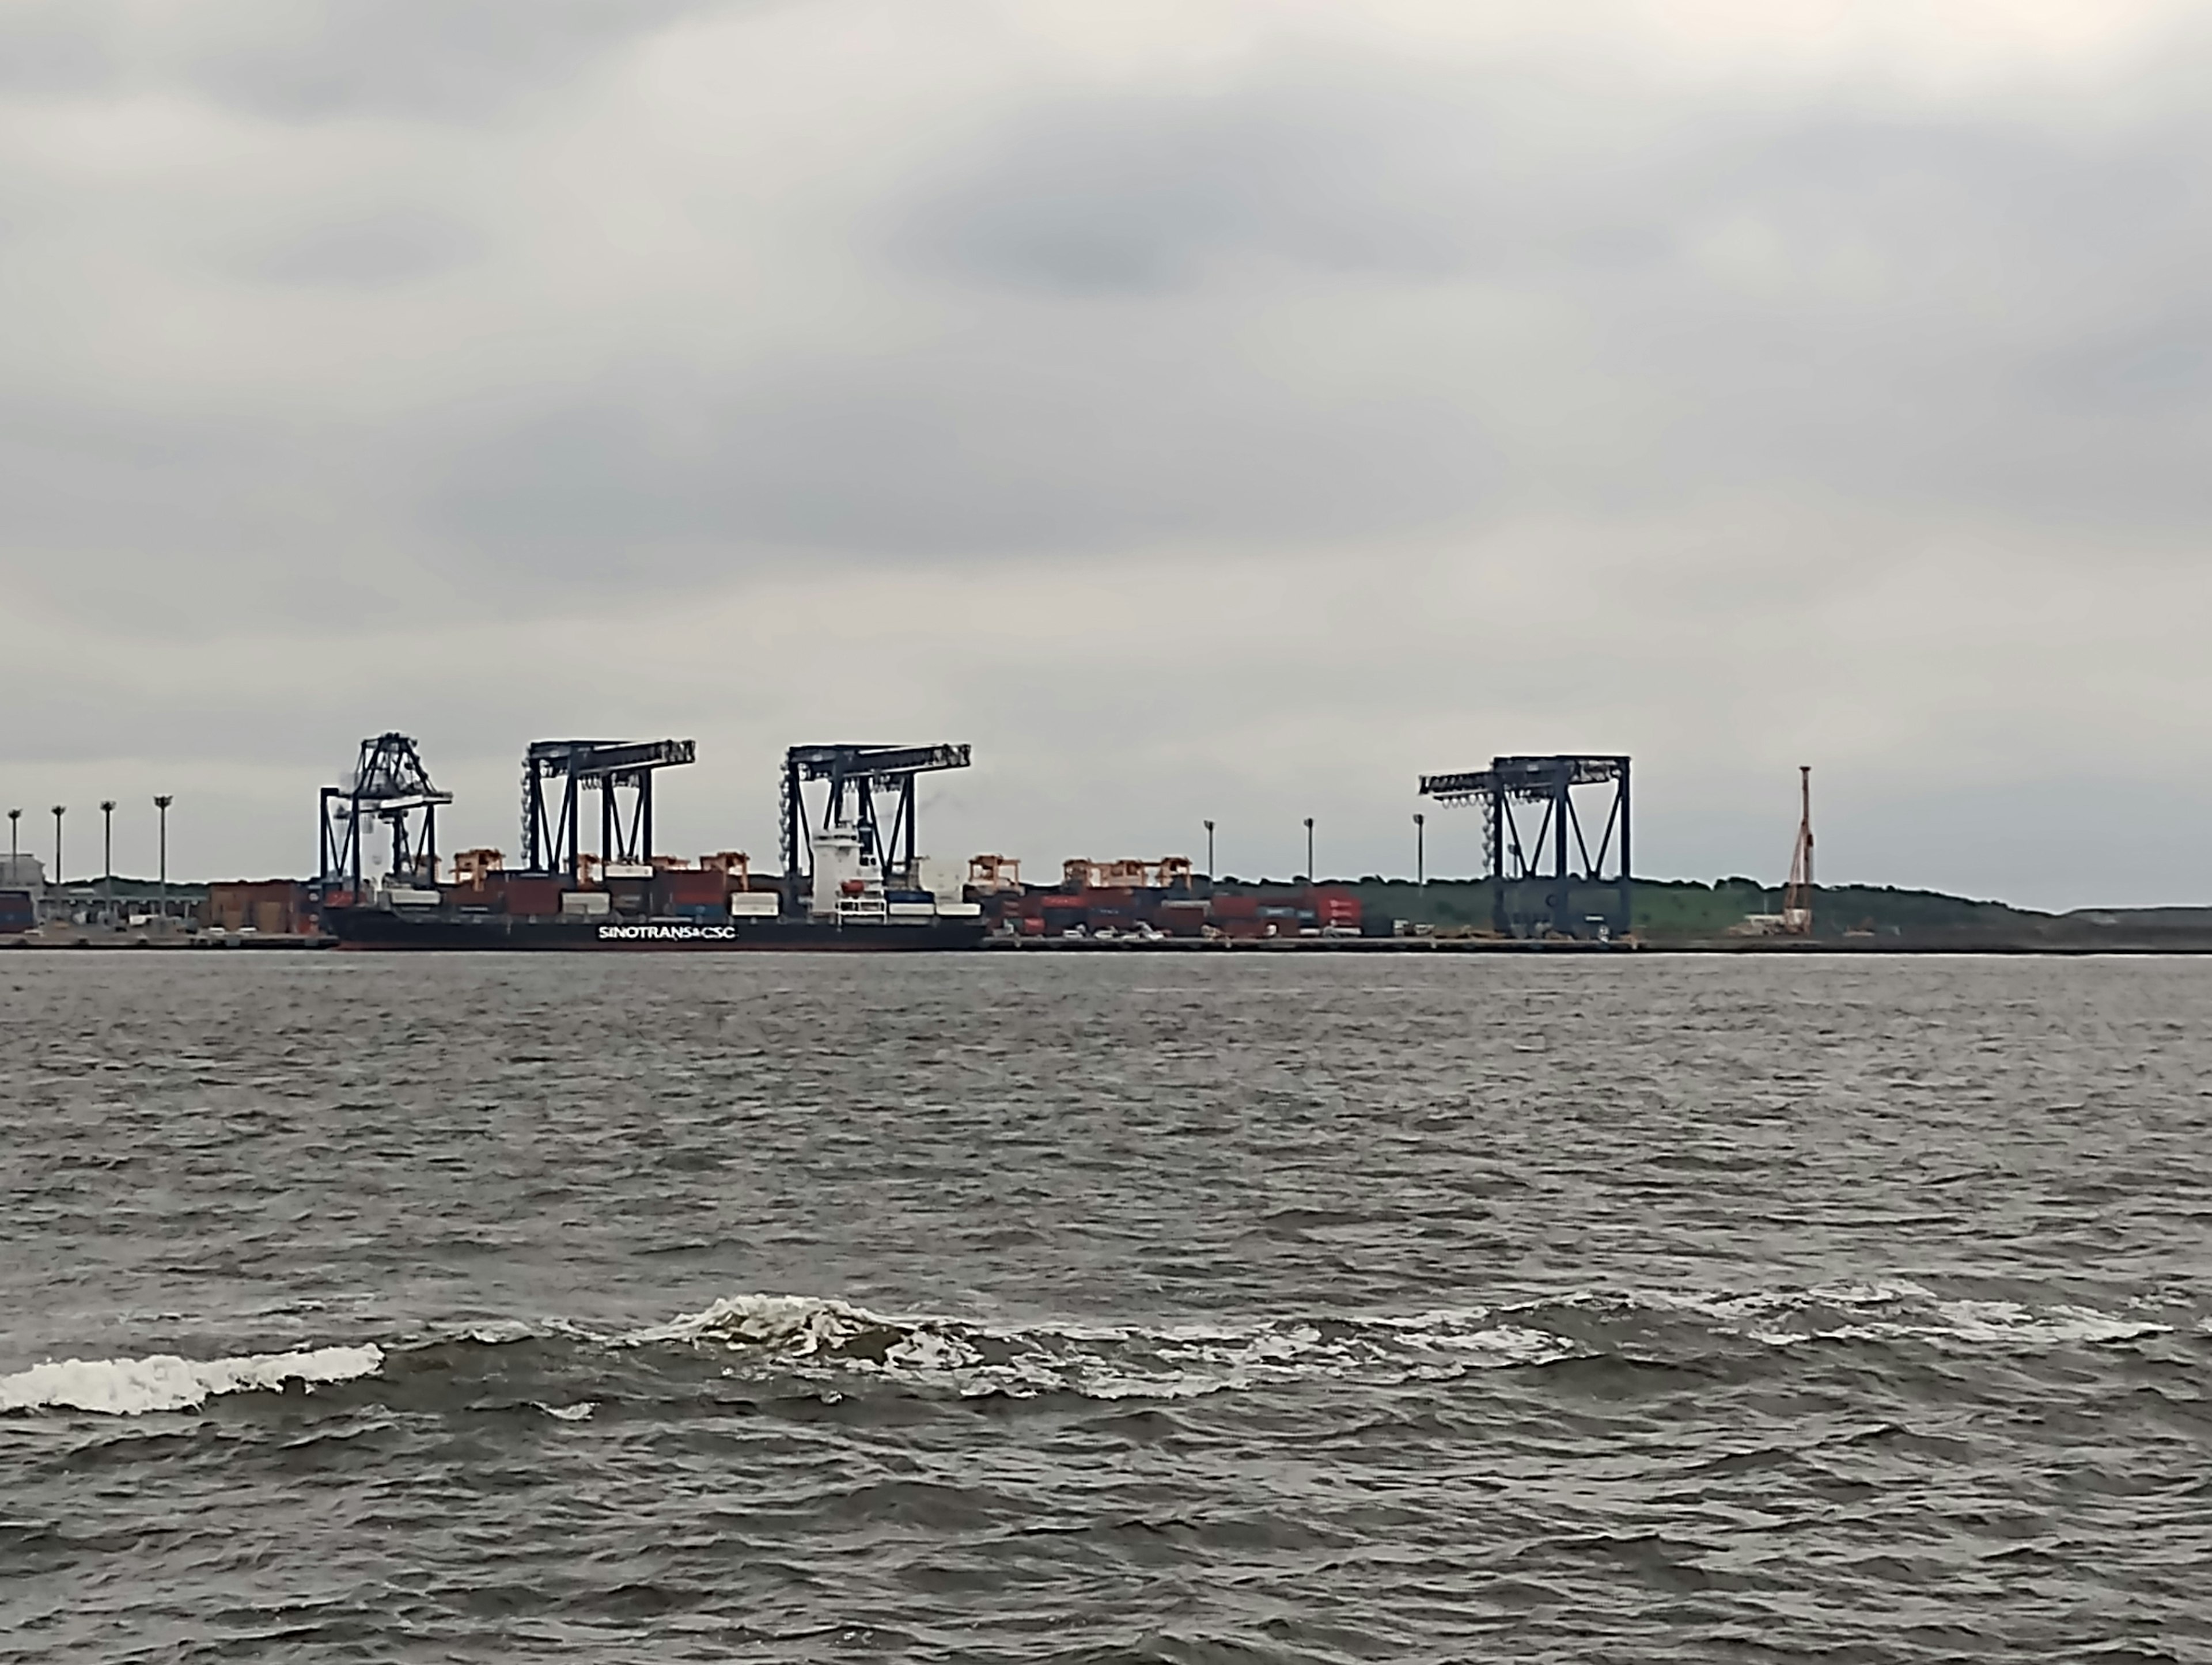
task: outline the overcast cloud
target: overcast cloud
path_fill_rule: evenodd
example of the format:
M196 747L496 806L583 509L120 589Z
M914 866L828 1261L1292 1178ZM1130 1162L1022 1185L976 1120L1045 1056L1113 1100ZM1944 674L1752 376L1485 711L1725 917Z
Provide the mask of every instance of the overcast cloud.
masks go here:
M1212 816L1224 870L1291 872L1310 813L1328 872L1409 869L1414 776L1510 750L1626 750L1637 757L1639 865L1655 874L1780 876L1794 823L1795 764L1814 764L1824 877L1952 888L2041 905L2206 901L2212 525L2212 34L2203 7L2102 0L1514 4L637 0L22 0L0 10L0 568L6 599L0 793L51 848L46 805L69 801L80 872L103 796L121 798L118 866L151 866L151 792L173 791L175 867L200 875L305 871L315 791L378 729L413 732L459 802L449 836L513 847L516 758L551 734L696 735L703 759L662 800L674 848L773 848L774 760L786 743L836 738L973 740L979 767L936 787L923 826L944 854L1003 848L1050 872L1062 857L1194 853ZM1473 867L1474 823L1438 811L1434 866Z

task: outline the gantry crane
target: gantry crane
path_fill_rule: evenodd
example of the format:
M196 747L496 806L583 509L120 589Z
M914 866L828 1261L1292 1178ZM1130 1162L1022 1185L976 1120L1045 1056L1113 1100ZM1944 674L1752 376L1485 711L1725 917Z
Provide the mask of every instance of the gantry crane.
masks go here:
M811 855L805 787L813 782L827 783L819 829L827 833L848 818L858 836L862 857L879 868L886 885L908 886L916 883L915 780L921 774L969 767L971 748L966 744L905 746L830 744L794 746L787 750L781 787L783 859L787 891L795 909L811 890ZM888 818L878 795L890 799Z
M390 882L412 888L434 888L437 879L435 808L453 803L453 795L434 787L413 738L394 732L362 740L355 769L343 785L321 788L317 894L325 905L337 891L357 897L363 889L367 822L383 822L390 835Z
M1419 792L1446 804L1480 803L1486 807L1486 852L1495 931L1507 936L1623 937L1632 929L1629 757L1625 755L1571 755L1495 757L1489 769L1420 777ZM1604 816L1594 852L1575 793L1595 788ZM1524 817L1536 820L1532 838L1523 841Z
M522 857L525 872L558 876L574 884L580 879L580 805L582 794L595 791L600 795L600 862L610 865L649 866L653 853L653 781L658 769L694 763L696 743L689 738L653 741L549 740L532 744L522 763ZM619 793L629 793L629 812L625 815ZM549 787L558 782L558 799L549 800Z

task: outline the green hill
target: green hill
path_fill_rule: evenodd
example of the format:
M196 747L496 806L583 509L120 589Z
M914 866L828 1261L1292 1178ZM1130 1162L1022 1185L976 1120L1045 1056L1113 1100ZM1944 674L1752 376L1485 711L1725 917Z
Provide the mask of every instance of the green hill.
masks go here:
M1832 936L1865 928L1880 934L2001 930L2049 923L2052 915L1928 890L1852 885L1817 888L1814 904L1816 935ZM1633 891L1633 915L1637 933L1652 939L1720 936L1749 915L1778 912L1781 891L1740 877L1716 881L1638 879ZM1355 886L1368 913L1441 927L1489 927L1491 908L1484 880L1433 880L1424 885L1369 876Z

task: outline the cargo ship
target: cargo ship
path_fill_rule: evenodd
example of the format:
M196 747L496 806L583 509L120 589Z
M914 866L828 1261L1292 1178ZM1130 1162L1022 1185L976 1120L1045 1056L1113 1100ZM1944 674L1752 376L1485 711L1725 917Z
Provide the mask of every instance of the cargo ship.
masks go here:
M688 862L651 854L653 772L694 760L692 742L539 741L526 757L523 867L509 871L499 849L467 849L453 858L447 884L435 850L435 811L453 798L433 787L410 738L392 733L363 742L360 763L343 786L324 788L317 913L320 928L341 950L708 952L753 951L924 951L975 948L988 930L982 907L966 895L966 870L915 855L912 775L928 769L966 766L968 748L795 747L787 762L784 874L759 883L743 852L725 852ZM587 792L599 796L602 854L578 851L579 798ZM390 836L389 860L381 876L364 873L364 847L380 823ZM830 782L819 823L808 812L804 787L816 780ZM895 787L902 794L885 829L874 794Z
M332 892L322 908L323 927L341 949L702 952L739 951L927 951L975 947L986 933L981 907L957 894L885 887L851 827L839 827L814 840L815 867L804 911L787 910L781 889L751 889L744 866L709 856L697 867L671 863L588 865L581 882L464 866L453 885L380 882L356 893ZM493 852L465 852L462 863Z

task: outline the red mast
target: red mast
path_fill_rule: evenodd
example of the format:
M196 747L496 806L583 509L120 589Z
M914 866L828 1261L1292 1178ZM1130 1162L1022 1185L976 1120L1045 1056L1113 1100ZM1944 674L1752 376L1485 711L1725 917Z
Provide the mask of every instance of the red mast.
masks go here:
M1789 880L1784 894L1782 911L1784 934L1810 936L1813 929L1814 882L1814 839L1810 822L1809 766L1801 766L1801 823L1796 839Z

